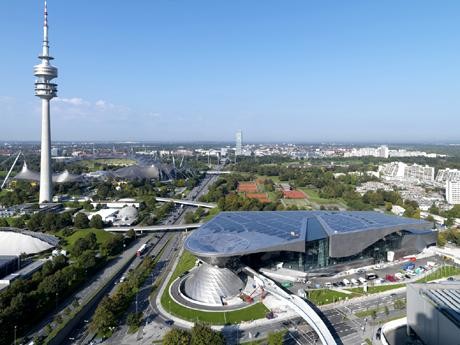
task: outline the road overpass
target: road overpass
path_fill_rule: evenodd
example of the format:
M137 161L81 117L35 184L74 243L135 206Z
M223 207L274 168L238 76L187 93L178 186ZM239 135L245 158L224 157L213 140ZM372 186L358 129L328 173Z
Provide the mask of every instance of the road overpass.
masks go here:
M179 231L192 230L200 227L204 223L194 223L190 224L173 224L146 226L141 226L119 227L110 227L104 228L105 231L112 232L126 232L132 229L137 232L149 232L172 231Z
M207 170L209 171L204 171L201 173L205 173L209 175L221 175L234 173L233 171L229 171L213 170Z
M283 302L296 312L301 317L308 323L317 334L320 340L323 345L337 345L337 343L328 327L314 309L304 300L298 296L288 293L279 287L275 282L263 275L258 273L249 267L245 267L245 271L253 275L255 279L261 281L264 289Z
M176 204L180 204L182 205L198 207L209 208L216 208L217 206L216 204L189 200L183 199L176 199L170 198L156 197L156 201L159 202L172 202Z

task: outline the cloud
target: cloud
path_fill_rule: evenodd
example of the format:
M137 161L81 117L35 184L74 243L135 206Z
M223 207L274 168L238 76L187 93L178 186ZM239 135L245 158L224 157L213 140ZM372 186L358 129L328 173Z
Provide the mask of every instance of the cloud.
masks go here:
M56 98L55 102L60 103L69 104L75 106L89 106L91 103L82 99L82 98L75 97L73 98Z

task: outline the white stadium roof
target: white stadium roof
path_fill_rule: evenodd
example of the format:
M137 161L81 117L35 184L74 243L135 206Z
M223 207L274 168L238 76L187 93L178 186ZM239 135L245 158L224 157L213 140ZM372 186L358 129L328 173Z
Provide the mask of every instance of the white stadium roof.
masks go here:
M53 248L58 244L59 240L53 236L41 233L9 228L0 228L0 255L19 255L23 253L30 254L39 253Z

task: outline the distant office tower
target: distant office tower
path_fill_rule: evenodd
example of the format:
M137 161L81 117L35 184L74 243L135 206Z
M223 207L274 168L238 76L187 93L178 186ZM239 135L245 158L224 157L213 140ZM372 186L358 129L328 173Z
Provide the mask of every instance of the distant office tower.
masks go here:
M456 181L448 180L446 183L446 190L445 188L446 196L446 201L450 204L460 204L460 181Z
M236 144L235 155L238 156L242 155L242 130L238 130L240 131L236 132Z
M58 76L58 71L56 67L52 66L50 62L53 58L49 55L48 28L48 21L47 4L45 0L44 7L44 15L43 40L42 53L39 57L42 62L34 67L34 74L37 78L35 82L35 95L41 99L42 105L41 151L40 174L40 184L39 203L50 202L52 198L51 155L51 144L50 121L50 100L57 96L57 85L50 81Z

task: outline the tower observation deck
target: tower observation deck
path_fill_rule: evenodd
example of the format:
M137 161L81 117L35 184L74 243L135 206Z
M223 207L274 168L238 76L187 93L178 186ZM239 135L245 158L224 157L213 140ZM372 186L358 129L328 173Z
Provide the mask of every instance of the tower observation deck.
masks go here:
M43 35L42 54L38 57L42 62L34 67L34 74L37 78L35 82L35 95L41 99L42 105L41 141L40 181L40 186L39 203L50 202L52 198L51 156L51 143L50 120L50 100L57 96L57 84L50 82L58 76L58 69L50 64L53 59L49 54L48 27L48 21L47 2L45 0L44 5L44 16Z

